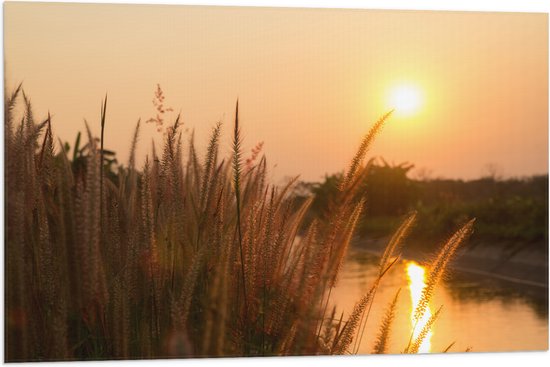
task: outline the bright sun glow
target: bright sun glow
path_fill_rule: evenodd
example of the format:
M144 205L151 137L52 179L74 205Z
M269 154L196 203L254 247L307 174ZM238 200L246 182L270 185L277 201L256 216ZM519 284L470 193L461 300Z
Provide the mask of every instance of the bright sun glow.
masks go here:
M414 312L421 298L422 291L426 285L425 282L425 268L412 261L407 264L407 271L412 304L411 317L411 325L413 329L415 327ZM428 321L431 316L431 309L428 307L422 318L418 322L414 331L413 337L417 338ZM430 353L432 331L429 331L426 337L420 346L419 353Z
M411 115L418 111L422 103L422 97L420 89L413 85L407 84L403 84L395 87L391 90L389 98L389 102L390 108L394 108L396 112L402 115Z

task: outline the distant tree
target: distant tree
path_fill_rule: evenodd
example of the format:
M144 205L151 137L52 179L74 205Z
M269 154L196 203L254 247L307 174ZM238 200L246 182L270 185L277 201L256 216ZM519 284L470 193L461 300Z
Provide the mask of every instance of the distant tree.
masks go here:
M364 182L367 195L367 213L371 215L393 216L405 214L410 209L414 199L414 186L411 180L407 176L409 171L415 166L407 162L395 165L390 164L381 158L381 163L375 161L369 169Z

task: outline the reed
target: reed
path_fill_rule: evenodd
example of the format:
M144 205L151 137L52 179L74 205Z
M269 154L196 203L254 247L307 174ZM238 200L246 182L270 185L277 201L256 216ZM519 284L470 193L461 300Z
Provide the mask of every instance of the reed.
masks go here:
M400 288L389 305L381 324L379 334L376 341L373 351L374 354L382 354L387 352L391 328L395 318L396 312L397 301L400 293Z
M403 241L411 230L417 216L417 212L413 212L406 218L391 238L386 247L380 259L378 277L377 283L379 283L384 275L395 263L401 256L400 252L403 244ZM377 291L377 287L373 290L372 300L368 306L368 309L361 316L359 327L360 332L355 341L353 352L357 354L363 338L370 313Z
M434 314L430 316L426 323L423 327L418 336L412 343L411 346L406 349L404 353L418 353L420 347L430 331L432 329L433 325L439 316L441 311L442 307L441 305Z
M446 271L451 260L456 254L456 252L459 247L473 231L473 225L476 219L472 219L465 224L443 245L435 258L429 266L429 272L427 278L426 285L422 291L422 294L419 303L414 312L414 319L419 320L424 316L437 284L442 278Z
M305 224L313 198L298 203L292 192L298 181L297 177L280 187L268 183L267 158L261 154L262 142L252 150L252 155L243 165L238 101L235 106L232 156L223 159L218 152L224 125L214 125L204 159L196 152L193 133L189 141L184 143L179 115L171 126L165 126L164 143L158 153L154 143L141 168L135 166L140 127L138 120L133 136L127 166L107 164L108 151L104 150L107 97L103 102L99 120L101 139L94 138L88 126L71 149L55 139L52 117L36 123L29 99L20 85L5 99L6 173L6 361L79 360L213 356L246 356L336 354L353 353L352 342L359 346L369 312L383 277L399 259L401 244L416 218L412 213L392 237L382 258L377 280L359 301L348 318L335 319L335 308L326 317L331 294L366 204L360 182L365 173L363 161L370 145L392 112L383 116L362 140L341 183L339 194L330 211ZM435 264L426 302L457 247L471 229L470 223L449 241ZM376 351L385 352L396 298L384 323ZM157 126L164 124L164 96L159 89L156 94L158 111ZM22 102L23 116L16 122L17 105Z

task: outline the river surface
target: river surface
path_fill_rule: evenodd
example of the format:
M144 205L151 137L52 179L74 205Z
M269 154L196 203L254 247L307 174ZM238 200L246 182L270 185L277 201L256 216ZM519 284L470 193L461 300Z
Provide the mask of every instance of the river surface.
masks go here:
M439 353L445 350L450 344L454 343L448 352L463 352L467 350L474 352L548 350L548 288L520 286L513 283L455 272L439 283L428 312L434 314L439 307L443 306L430 335L420 348L421 352ZM362 340L358 348L358 354L371 353L377 337L382 319L397 290L401 289L398 299L396 313L391 332L388 353L402 353L409 341L413 327L411 311L423 287L422 273L424 269L421 265L404 259L397 263L385 276L376 294ZM344 312L344 320L361 296L369 290L377 274L378 257L361 250L351 250L341 271L339 282L332 292L330 301L331 307L336 306L336 320ZM420 326L415 328L415 334L419 333Z

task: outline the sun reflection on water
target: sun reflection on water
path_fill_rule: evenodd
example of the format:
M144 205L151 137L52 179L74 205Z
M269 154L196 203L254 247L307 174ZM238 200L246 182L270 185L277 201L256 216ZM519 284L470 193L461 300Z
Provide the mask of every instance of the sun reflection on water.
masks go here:
M412 304L411 313L411 329L415 327L414 311L420 301L422 291L426 285L425 280L425 268L413 261L409 261L406 268ZM414 331L413 338L416 339L419 335L423 328L430 318L432 314L430 308L428 307L422 318L418 322ZM420 353L430 353L431 339L433 332L430 330L423 341L418 351Z

